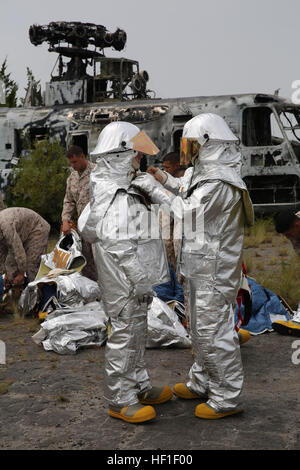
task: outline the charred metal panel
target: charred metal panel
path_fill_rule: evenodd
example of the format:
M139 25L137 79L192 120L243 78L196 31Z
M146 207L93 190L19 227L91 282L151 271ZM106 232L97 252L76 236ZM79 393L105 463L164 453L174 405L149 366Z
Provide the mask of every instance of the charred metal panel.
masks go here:
M31 122L33 114L33 110L31 109L26 110L15 108L2 108L0 115L0 170L12 167L11 162L13 158L17 156L17 147L16 136L15 131L18 130L22 131L27 122ZM10 145L8 149L8 142Z
M68 81L59 81L48 83L46 84L45 105L48 107L58 105L79 104L87 102L87 80L72 80Z
M75 127L75 124L70 122L64 113L60 113L50 108L32 108L10 108L8 109L2 108L0 115L0 171L6 169L12 168L12 161L15 162L15 159L26 155L29 148L34 140L47 136L56 138L64 145L66 142L66 136L69 128Z
M300 184L298 175L293 174L283 175L277 175L271 174L267 176L248 176L244 178L248 188L254 206L258 207L262 207L264 212L269 212L290 206L298 207L300 199Z
M133 123L138 126L142 127L153 139L160 149L162 142L162 134L168 130L170 135L171 126L165 123L165 118L169 112L169 106L161 103L158 105L148 104L143 106L136 103L125 106L119 103L118 106L108 105L110 106L90 106L72 109L67 114L67 118L76 128L76 132L85 131L89 130L89 142L88 146L91 151L96 144L99 134L105 125L113 121L125 121Z
M257 173L258 175L264 172L267 167L281 167L280 171L284 173L284 166L290 163L291 159L286 142L278 147L271 146L261 147L256 148L242 147L243 173L251 171Z
M69 119L80 124L87 124L94 125L106 123L114 121L125 121L137 124L158 119L168 111L168 106L154 106L149 104L148 106L139 106L123 107L119 106L101 107L93 107L83 108L72 111L67 115Z

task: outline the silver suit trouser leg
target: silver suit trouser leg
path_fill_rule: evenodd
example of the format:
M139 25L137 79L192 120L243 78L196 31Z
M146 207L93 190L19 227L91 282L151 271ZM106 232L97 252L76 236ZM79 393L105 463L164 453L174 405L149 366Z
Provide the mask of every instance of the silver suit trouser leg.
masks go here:
M129 300L117 318L110 318L111 324L111 333L106 344L105 359L105 398L110 406L111 405L122 407L132 405L138 403L137 393L151 389L151 385L147 371L145 367L144 355L146 343L147 327L147 303L140 303L136 297Z
M190 307L191 335L195 361L190 370L187 385L190 390L200 394L208 393L209 397L207 404L217 411L228 411L239 407L243 381L243 371L238 336L234 328L234 312L231 304L227 303L223 295L214 289L209 290L200 290L199 281L191 280L189 284L189 303Z

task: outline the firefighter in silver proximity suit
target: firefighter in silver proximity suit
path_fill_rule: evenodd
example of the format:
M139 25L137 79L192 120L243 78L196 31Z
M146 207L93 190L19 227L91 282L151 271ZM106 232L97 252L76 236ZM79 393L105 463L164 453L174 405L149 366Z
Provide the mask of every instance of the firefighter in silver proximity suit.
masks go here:
M110 320L110 334L106 345L105 364L106 391L105 396L108 403L110 416L134 423L152 420L155 416L155 409L149 405L163 403L172 397L172 390L167 386L152 386L144 362L144 357L147 329L147 311L153 296L152 285L168 278L168 269L162 239L142 239L141 231L149 211L139 190L131 188L131 182L135 175L143 154L155 155L159 151L149 137L135 125L125 122L112 122L103 129L99 136L97 145L92 154L97 157L96 165L90 176L90 204L86 206L78 222L78 227L83 238L94 245L94 255L98 273L98 280L104 309Z
M197 418L215 419L241 412L240 397L243 381L243 369L240 354L238 335L234 328L234 306L241 279L244 226L253 224L253 207L245 185L240 175L241 157L238 146L238 140L221 117L214 114L201 114L193 118L185 124L181 141L181 164L193 163L180 180L154 167L148 169L150 175L140 176L133 182L134 186L144 191L152 201L157 203L161 199L166 206L166 198L153 183L152 175L173 193L181 192L170 203L175 217L183 218L186 210L196 209L197 216L202 223L197 226L203 236L196 239L183 228L182 243L178 262L180 271L185 276L187 283L190 314L190 327L195 361L189 372L189 379L186 384L182 383L176 384L173 391L180 398L198 398L205 402L198 405L195 411Z

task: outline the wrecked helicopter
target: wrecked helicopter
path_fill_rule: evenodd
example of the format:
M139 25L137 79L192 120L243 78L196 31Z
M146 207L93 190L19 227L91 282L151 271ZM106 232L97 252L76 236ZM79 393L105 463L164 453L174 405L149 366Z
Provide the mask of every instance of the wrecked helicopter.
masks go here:
M140 69L138 61L122 58L112 58L104 56L104 49L111 48L121 52L124 48L127 38L126 32L120 29L111 34L104 26L90 23L70 22L53 22L44 26L32 25L29 30L29 39L35 47L46 41L49 45L49 51L57 53L56 75L52 72L43 94L33 80L30 84L22 107L14 108L0 107L0 172L1 190L5 192L8 176L21 158L25 158L33 142L48 137L58 139L63 146L80 145L87 156L94 147L100 131L111 121L124 120L142 127L160 149L160 154L147 163L159 165L166 153L179 150L183 125L196 114L210 112L218 114L224 118L233 132L240 138L242 157L242 176L248 188L256 211L267 213L289 207L300 209L300 107L276 94L247 94L216 96L201 96L163 99L155 97L155 93L148 89L149 73ZM89 66L93 73L86 73Z

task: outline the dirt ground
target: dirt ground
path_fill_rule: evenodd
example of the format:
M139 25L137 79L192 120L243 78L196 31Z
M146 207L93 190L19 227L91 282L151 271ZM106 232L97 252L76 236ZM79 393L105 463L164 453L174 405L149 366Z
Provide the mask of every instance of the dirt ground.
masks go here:
M273 332L253 337L241 347L245 376L243 395L244 414L216 421L205 421L194 417L195 400L187 401L173 397L171 401L163 405L156 406L157 418L149 424L132 425L109 417L103 398L103 368L105 347L81 349L74 355L59 355L53 352L47 352L32 341L31 337L39 328L38 322L29 318L16 323L11 315L2 314L0 318L0 339L6 343L6 364L0 365L0 450L114 450L118 451L133 450L254 450L300 450L299 418L300 360L300 341L293 337L283 336ZM187 371L192 363L191 349L147 349L146 356L148 367L153 383L173 384L185 380Z

